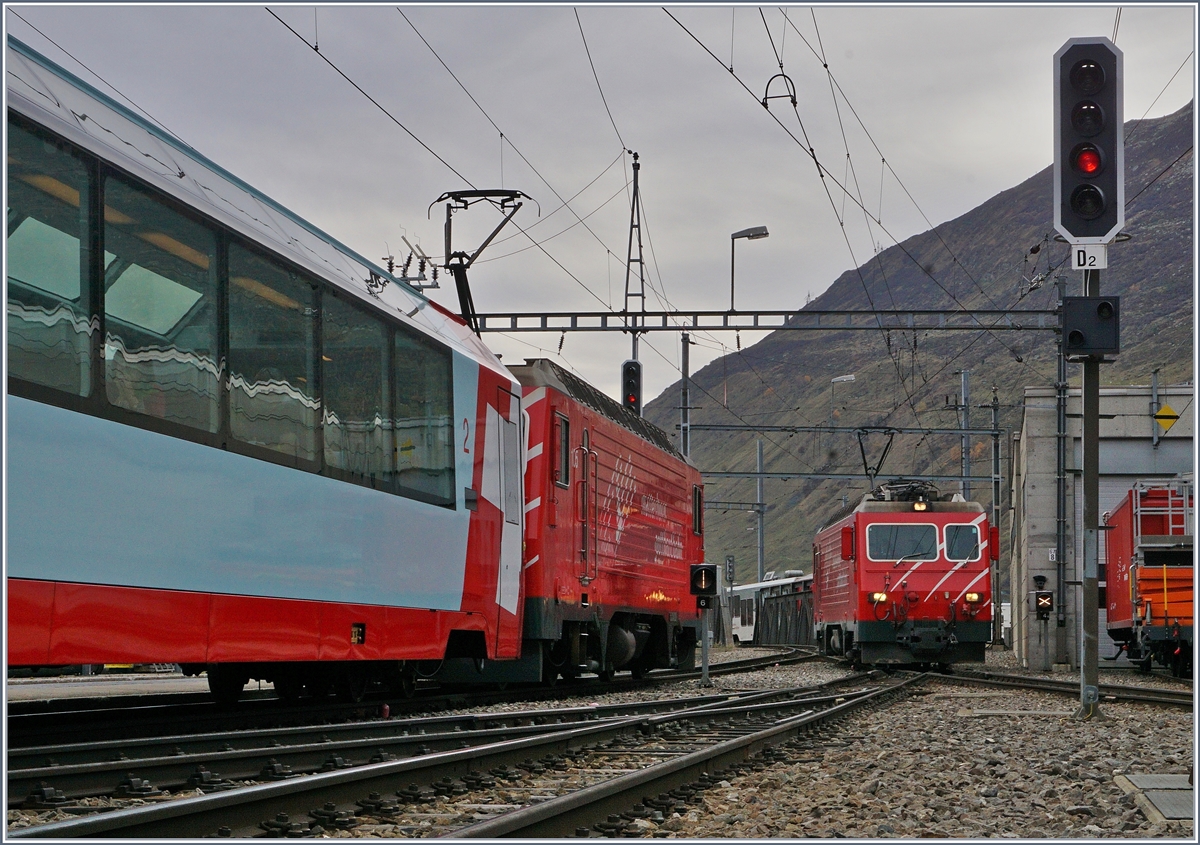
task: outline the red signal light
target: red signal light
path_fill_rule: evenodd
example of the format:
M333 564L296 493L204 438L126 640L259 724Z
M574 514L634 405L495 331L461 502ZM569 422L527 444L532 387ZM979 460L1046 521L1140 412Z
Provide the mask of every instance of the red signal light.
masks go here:
M1077 147L1072 156L1073 165L1078 172L1085 176L1093 176L1100 172L1102 165L1102 158L1099 150L1094 146L1087 144Z

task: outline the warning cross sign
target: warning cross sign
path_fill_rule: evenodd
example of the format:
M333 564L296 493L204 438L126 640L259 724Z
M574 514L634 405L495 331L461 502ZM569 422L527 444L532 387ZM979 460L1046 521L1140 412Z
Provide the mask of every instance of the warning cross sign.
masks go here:
M1179 418L1179 414L1172 409L1169 405L1165 404L1153 415L1153 419L1163 428L1164 432L1167 432Z

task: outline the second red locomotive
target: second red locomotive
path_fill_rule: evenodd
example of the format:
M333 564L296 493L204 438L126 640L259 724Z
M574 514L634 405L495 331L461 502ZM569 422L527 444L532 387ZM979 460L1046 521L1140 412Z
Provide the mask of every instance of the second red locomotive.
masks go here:
M983 662L985 646L991 641L992 613L990 563L998 558L998 530L989 526L983 507L956 494L942 496L933 485L918 481L885 483L851 510L822 528L814 540L813 590L816 637L824 654L843 655L861 665L947 665L957 662Z

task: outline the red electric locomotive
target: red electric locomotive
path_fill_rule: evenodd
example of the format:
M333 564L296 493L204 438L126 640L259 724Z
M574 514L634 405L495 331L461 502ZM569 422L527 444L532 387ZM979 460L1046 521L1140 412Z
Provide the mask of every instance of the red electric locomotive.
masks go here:
M850 511L819 530L814 541L813 586L816 636L824 654L848 656L856 665L948 665L956 662L984 660L984 647L991 639L991 608L990 562L998 559L998 529L989 526L983 507L956 494L942 496L933 485L916 480L883 484Z
M521 578L523 648L521 659L480 663L466 659L447 659L433 677L442 682L554 682L589 672L608 679L616 670L629 670L636 678L652 668L693 668L699 618L687 586L690 564L703 562L701 475L675 448L666 433L564 369L545 359L528 359L525 365L508 368L522 385L526 440L524 563Z
M688 593L689 566L703 560L701 476L661 430L549 360L533 360L510 369L524 387L523 407L529 431L526 482L526 548L523 580L525 649L538 642L544 651L546 681L591 670L603 676L628 668L636 677L650 669L693 665L699 615Z

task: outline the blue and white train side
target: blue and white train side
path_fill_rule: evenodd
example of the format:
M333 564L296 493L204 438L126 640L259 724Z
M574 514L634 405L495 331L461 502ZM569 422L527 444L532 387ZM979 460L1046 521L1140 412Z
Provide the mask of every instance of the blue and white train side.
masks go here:
M206 669L214 694L232 699L252 677L272 682L287 695L339 685L355 695L373 678L408 688L416 662L460 655L488 660L519 657L521 645L520 571L523 518L520 385L460 319L107 96L10 37L7 47L7 609L7 658L10 666L112 663L178 663L194 674Z

